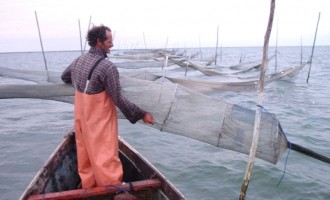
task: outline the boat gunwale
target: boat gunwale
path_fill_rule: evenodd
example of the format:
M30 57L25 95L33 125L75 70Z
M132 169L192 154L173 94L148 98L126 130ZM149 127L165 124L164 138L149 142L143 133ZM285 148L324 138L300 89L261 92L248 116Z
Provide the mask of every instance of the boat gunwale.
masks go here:
M119 135L119 148L121 152L125 155L135 164L138 169L142 171L142 174L149 176L145 178L152 179L156 179L160 180L161 184L160 189L161 187L161 191L170 199L183 200L187 199L184 196L170 181L157 169L146 159L133 147L128 143L121 137Z
M127 143L124 139L119 136L119 150L123 156L124 156L145 176L145 180L152 179L156 179L160 181L160 185L157 189L162 195L169 199L175 199L182 200L186 199L182 193L158 170L146 159L133 147ZM46 177L52 172L48 169L53 167L50 165L55 162L56 158L63 154L63 149L68 150L65 147L75 142L73 129L64 137L61 143L57 146L50 156L46 161L41 169L37 173L27 187L18 200L26 200L32 195L36 194L40 194L43 189L44 188L38 188L38 185L43 185L43 187L47 180L42 177Z

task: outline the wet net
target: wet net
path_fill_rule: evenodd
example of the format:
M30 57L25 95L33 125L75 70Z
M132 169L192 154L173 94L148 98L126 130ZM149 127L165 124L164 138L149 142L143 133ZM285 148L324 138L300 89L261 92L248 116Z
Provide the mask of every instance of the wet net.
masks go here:
M150 126L161 131L173 133L191 138L222 148L246 154L249 154L253 136L255 114L254 110L249 109L204 95L181 85L165 81L151 81L138 79L126 76L121 76L120 79L123 94L131 101L143 109L152 113L156 120L156 125ZM261 123L259 140L256 157L275 164L280 158L287 148L288 142L283 132L280 124L275 115L262 111L261 114ZM59 78L57 78L56 84L5 85L0 85L0 98L32 98L47 99L73 103L73 97L74 91L72 86L67 84L58 84ZM124 118L120 111L119 117Z

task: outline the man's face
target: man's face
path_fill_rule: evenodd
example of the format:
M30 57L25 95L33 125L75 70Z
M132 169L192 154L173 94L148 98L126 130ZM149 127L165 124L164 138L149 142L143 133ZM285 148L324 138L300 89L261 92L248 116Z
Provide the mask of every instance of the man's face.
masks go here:
M104 53L110 53L110 49L113 47L112 38L112 33L110 31L106 30L106 38L107 38L104 42L98 41L97 46L101 49L102 49Z

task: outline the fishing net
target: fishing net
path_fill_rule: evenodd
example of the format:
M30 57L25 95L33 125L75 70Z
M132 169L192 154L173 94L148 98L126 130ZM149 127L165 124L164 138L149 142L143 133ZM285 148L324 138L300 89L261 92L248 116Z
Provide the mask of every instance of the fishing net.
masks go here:
M162 80L156 81L148 81L125 76L121 76L120 79L123 94L131 101L143 109L152 113L156 120L156 124L151 127L158 129L158 130L177 134L198 140L218 147L227 149L246 154L249 154L253 135L255 111L217 99L210 97L187 88L181 85ZM275 164L287 148L287 140L275 115L263 111L261 112L260 133L256 157ZM0 85L0 98L30 98L49 99L66 102L73 103L73 96L74 91L72 86L67 84L32 84L30 85ZM120 111L119 117L124 118Z
M204 95L180 85L166 82L160 83L136 79L122 76L121 83L124 95L140 107L153 113L157 123L153 127L162 131L174 133L201 141L212 145L246 154L249 154L253 135L255 111L217 99ZM262 110L261 115L259 143L257 150L256 157L270 162L275 164L287 148L287 140L275 115Z
M202 76L199 80L195 77L176 77L166 76L167 79L174 83L177 83L186 87L194 90L204 94L209 94L221 91L233 91L237 92L244 91L256 91L258 88L259 76L219 76L216 78L210 78L206 79ZM265 76L264 84L266 85L276 80L283 79L292 79L306 66L306 62L304 64L296 66L290 67L286 69L280 71L267 74Z

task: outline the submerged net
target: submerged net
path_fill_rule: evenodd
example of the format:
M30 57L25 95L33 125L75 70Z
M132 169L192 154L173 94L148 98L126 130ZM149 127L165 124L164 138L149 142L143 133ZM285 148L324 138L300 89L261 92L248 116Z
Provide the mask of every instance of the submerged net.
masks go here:
M235 80L223 81L224 77L219 76L220 81L210 81L210 79L197 79L189 77L187 78L179 77L181 78L166 76L171 82L179 84L192 89L201 93L206 94L212 93L220 91L235 91L237 92L242 91L246 91L257 90L258 88L259 76L251 77L239 77ZM276 80L283 79L292 79L308 64L304 62L304 64L287 68L283 70L276 72L270 73L265 75L265 80L264 84L266 85ZM234 79L234 77L231 78Z
M152 127L162 131L174 133L201 141L218 147L227 149L246 154L249 154L253 135L255 111L217 99L204 95L180 85L169 82L162 82L148 81L125 76L120 77L123 94L131 101L143 109L152 113L156 120L156 124ZM288 142L275 115L265 112L261 112L261 123L259 141L256 157L275 164L287 148ZM0 85L0 98L31 98L50 99L60 101L73 103L73 87L67 84L34 84L32 85ZM119 111L119 117L123 119L123 115Z
M121 77L121 84L123 88L124 95L139 106L153 114L157 122L155 126L158 130L174 133L208 143L215 146L235 151L246 154L249 154L253 135L255 111L246 108L204 95L177 84L167 83L158 83L147 81L134 79L129 77ZM287 140L275 115L265 112L261 112L261 118L260 137L256 157L270 162L275 164L287 148Z

